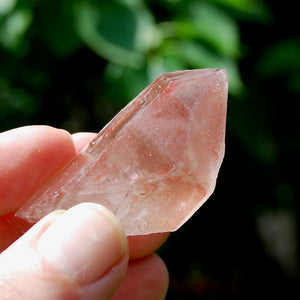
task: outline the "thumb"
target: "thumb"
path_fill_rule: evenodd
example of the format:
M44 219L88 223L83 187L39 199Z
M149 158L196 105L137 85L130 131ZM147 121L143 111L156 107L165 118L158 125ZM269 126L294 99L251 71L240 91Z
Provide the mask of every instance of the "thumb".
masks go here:
M107 209L100 205L89 203L82 203L66 211L57 211L47 216L37 223L18 240L0 254L0 291L1 299L49 299L53 300L66 299L109 299L113 295L126 273L128 261L128 250L127 239L116 217Z

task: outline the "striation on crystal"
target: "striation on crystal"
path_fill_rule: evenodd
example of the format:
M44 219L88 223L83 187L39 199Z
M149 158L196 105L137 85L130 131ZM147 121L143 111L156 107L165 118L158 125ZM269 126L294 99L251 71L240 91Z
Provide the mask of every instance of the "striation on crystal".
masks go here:
M87 147L62 169L43 187L17 211L16 216L34 223L47 214L58 209L67 209L81 202L97 202L110 209L120 220L127 235L143 235L158 232L174 231L187 221L208 198L214 190L218 173L224 156L228 77L225 69L201 69L172 72L162 75L144 90L112 119L99 133Z

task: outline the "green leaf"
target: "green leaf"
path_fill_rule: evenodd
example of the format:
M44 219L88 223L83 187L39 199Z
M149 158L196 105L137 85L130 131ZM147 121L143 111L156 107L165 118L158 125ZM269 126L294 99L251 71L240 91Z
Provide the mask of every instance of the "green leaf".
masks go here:
M215 49L215 50L223 55L226 55L235 58L239 56L239 31L236 23L232 20L230 16L215 6L205 2L192 2L188 7L189 18L185 20L186 24L185 25L190 27L190 31L193 31L197 37Z
M26 46L24 42L24 36L27 30L31 23L33 18L32 13L29 9L20 9L16 10L6 17L0 29L0 43L7 49L11 51L17 51L21 52L26 51Z
M150 82L154 81L157 77L164 73L185 69L185 67L184 63L181 58L177 55L173 55L170 53L166 54L165 52L165 54L152 56L148 58L148 66L147 71L149 79L149 83Z
M3 15L9 14L14 8L16 6L17 0L1 0L0 3L0 16Z
M78 34L89 47L99 55L115 63L136 68L140 67L144 61L145 52L148 51L156 37L152 16L146 8L140 5L139 1L129 1L123 2L112 1L104 4L98 4L86 2L80 2L76 5L75 10Z
M180 59L184 64L185 68L225 68L229 75L229 93L236 95L243 92L244 86L242 82L241 78L236 61L234 59L218 55L208 49L199 43L194 42L190 41L176 41L173 43L168 43L168 45L165 45L164 52L172 55L176 57L180 57Z
M124 66L113 64L109 64L105 72L106 78L110 86L111 87L107 89L113 102L118 102L124 105L138 95L150 82L147 72L146 68L136 69ZM116 89L115 87L119 87Z
M246 20L246 19L258 21L265 23L270 21L271 17L271 13L266 4L265 1L257 0L209 0L209 1L214 3L219 4L235 12L241 19Z

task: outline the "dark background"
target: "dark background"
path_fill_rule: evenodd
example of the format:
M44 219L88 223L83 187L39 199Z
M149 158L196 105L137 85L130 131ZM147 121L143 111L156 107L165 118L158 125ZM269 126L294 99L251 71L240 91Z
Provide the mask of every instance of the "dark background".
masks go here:
M226 67L230 77L230 85L225 159L221 168L215 192L200 210L179 230L173 234L159 252L167 264L170 274L170 286L167 299L244 299L281 297L285 299L299 299L299 212L297 172L299 165L299 130L300 54L299 19L295 1L224 0L198 1L168 0L134 1L34 0L3 0L0 5L0 131L31 124L47 124L72 131L99 131L114 114L161 73L181 69Z

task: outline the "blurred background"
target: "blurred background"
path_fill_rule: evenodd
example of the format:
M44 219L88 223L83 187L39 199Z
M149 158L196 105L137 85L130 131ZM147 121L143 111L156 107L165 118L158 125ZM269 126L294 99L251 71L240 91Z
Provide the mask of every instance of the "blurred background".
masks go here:
M230 77L226 153L214 194L182 228L173 234L159 252L167 264L170 274L170 286L167 299L251 299L255 297L299 299L300 291L299 233L300 229L296 171L299 167L299 148L300 50L299 17L295 1L225 0L118 0L0 0L0 131L31 124L46 124L71 131L98 131L125 105L160 74L180 69L203 68L226 68Z

